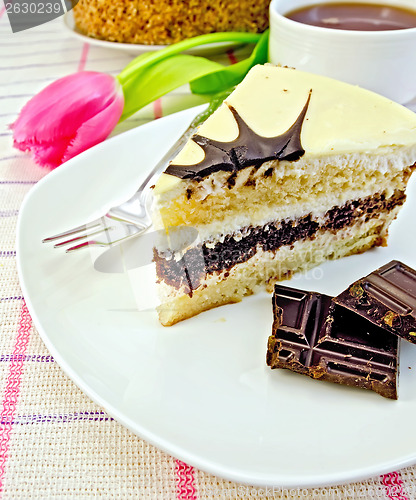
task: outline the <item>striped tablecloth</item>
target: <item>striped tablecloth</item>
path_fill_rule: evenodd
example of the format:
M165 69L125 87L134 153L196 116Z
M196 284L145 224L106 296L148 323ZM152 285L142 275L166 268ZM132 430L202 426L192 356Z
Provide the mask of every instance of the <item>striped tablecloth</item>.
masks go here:
M104 498L138 499L147 498L153 499L304 498L337 498L344 499L367 498L408 499L416 498L416 468L412 467L369 479L365 482L334 487L311 489L258 488L234 483L212 476L160 451L134 435L111 418L78 389L61 370L43 344L33 324L20 289L16 266L15 232L19 208L25 195L48 171L38 166L26 155L13 149L11 133L8 128L25 102L47 84L60 77L79 70L97 70L115 75L131 60L131 56L121 52L96 47L73 38L63 30L61 18L23 33L12 34L4 7L0 4L0 271L0 491L3 499ZM199 104L201 100L183 88L150 105L116 128L115 134L178 110ZM233 63L241 54L232 52L225 56Z

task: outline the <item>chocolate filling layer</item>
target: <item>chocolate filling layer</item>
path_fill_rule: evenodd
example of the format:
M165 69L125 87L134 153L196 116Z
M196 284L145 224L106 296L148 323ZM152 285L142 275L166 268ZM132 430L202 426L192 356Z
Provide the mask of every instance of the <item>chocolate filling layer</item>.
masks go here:
M250 128L234 108L228 105L237 123L239 131L238 137L230 142L216 141L197 134L190 138L204 150L205 156L203 160L197 164L183 166L173 164L169 165L165 173L184 179L192 179L199 180L217 171L225 171L236 172L248 166L258 166L268 160L282 160L293 161L297 160L305 153L300 140L302 126L309 104L311 96L310 93L305 105L293 125L285 132L279 136L269 138L258 135Z
M278 223L270 223L264 226L250 227L244 229L242 233L247 235L236 241L231 235L226 236L222 243L216 243L212 248L202 244L190 249L177 261L173 256L169 259L161 255L155 249L154 257L158 279L177 289L185 286L185 293L192 295L192 291L196 289L206 275L231 269L234 265L242 263L253 257L259 248L265 251L276 251L279 247L292 244L296 241L311 238L320 230L329 230L336 231L354 223L357 219L362 218L367 221L376 216L381 212L388 212L396 206L404 203L406 197L403 191L397 191L387 200L383 194L377 194L363 199L351 201L340 207L334 207L326 213L323 222L319 222L313 219L311 214L295 220L285 220Z

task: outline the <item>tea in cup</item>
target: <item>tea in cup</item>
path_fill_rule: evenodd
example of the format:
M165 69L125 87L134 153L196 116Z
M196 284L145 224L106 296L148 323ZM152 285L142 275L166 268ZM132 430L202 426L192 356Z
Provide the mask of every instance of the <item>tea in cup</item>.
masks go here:
M366 0L361 2L340 0L272 0L270 6L270 28L269 59L273 63L327 76L372 90L400 103L408 103L416 97L416 8L414 0Z

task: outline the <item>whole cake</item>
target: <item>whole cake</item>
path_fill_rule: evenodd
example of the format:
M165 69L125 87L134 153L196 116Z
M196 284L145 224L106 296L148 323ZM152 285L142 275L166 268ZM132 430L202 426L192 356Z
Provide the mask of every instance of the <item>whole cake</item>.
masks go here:
M341 82L291 69L266 65L253 67L244 80L209 119L200 128L160 177L154 189L154 224L168 235L155 246L154 255L161 302L159 309L160 322L167 326L216 306L239 301L265 284L271 290L275 282L290 277L294 272L304 271L325 261L368 250L373 246L386 245L388 228L405 200L405 188L416 161L416 115L409 110L379 95ZM190 238L190 227L197 236Z
M73 11L75 23L78 29L88 36L109 41L128 43L156 45L172 44L184 39L203 34L215 32L235 31L250 32L263 32L268 26L268 15L269 1L263 0L254 1L250 0L151 0L147 1L139 0L78 0L74 5Z

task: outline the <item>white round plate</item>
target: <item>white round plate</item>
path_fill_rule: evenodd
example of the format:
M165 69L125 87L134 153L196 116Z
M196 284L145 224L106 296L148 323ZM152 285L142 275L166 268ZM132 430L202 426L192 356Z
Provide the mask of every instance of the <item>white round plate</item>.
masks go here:
M115 137L74 158L48 175L32 189L23 204L19 217L17 247L18 268L24 295L35 325L54 358L79 387L112 416L139 436L172 455L196 467L227 479L252 485L291 487L323 486L359 480L396 469L416 462L416 433L412 431L416 413L416 346L403 342L401 348L399 401L388 400L370 391L317 381L285 370L271 370L265 365L266 346L272 323L271 297L264 292L234 304L211 310L167 329L159 325L155 311L138 306L128 274L95 270L90 251L68 254L41 243L41 239L81 223L131 195L145 174L184 129L198 110L192 109L150 123ZM414 218L416 211L416 185L412 181L406 205L391 228L389 246L328 263L285 284L335 295L350 283L395 257L416 268ZM151 285L137 281L137 289L146 298Z
M120 50L135 56L148 52L152 52L166 47L166 45L150 45L126 43L114 42L102 40L87 36L80 31L76 26L74 20L73 12L69 10L63 17L63 25L64 27L70 35L82 41L102 48ZM219 43L214 43L193 48L186 51L184 53L193 55L206 56L223 53L236 47L241 46L241 44L233 42L223 42Z

